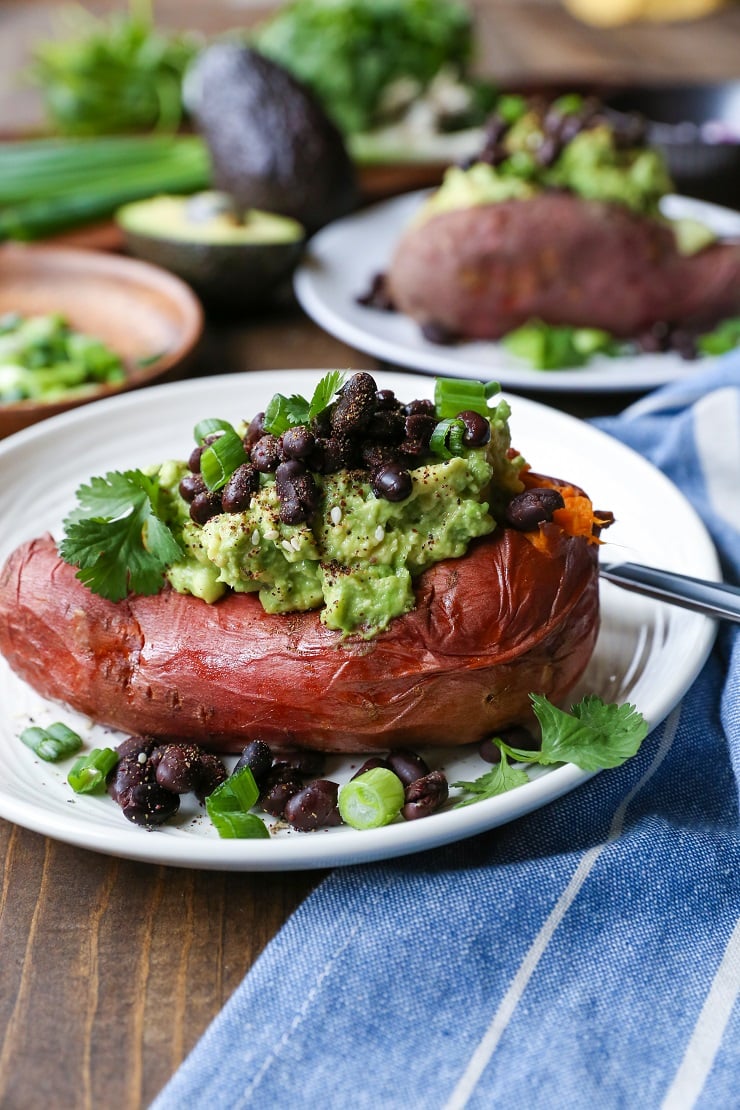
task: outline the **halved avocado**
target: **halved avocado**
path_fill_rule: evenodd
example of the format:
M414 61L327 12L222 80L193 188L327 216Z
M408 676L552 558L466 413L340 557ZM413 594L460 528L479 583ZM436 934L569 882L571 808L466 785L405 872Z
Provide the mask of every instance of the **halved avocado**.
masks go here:
M124 233L127 247L132 254L169 270L184 279L207 301L227 306L248 308L265 302L278 284L289 277L303 252L306 237L303 226L291 218L253 209L239 215L231 198L214 190L185 197L164 195L128 204L118 210L116 220Z

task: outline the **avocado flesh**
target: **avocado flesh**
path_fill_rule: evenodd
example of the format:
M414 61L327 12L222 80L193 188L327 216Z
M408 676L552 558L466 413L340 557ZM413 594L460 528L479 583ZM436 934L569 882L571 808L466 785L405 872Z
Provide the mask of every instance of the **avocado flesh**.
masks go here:
M251 49L232 43L217 43L204 50L188 74L185 94L199 129L209 147L215 186L231 195L240 209L263 209L297 219L311 234L327 223L350 212L357 205L358 193L355 169L338 128L331 121L316 97L282 68Z
M304 239L304 228L295 220L269 212L252 209L237 218L226 208L222 208L217 204L218 193L199 194L198 199L213 200L210 214L204 205L204 218L196 220L189 217L193 198L176 196L161 196L129 204L120 209L116 216L117 221L126 231L159 239L175 239L193 243L236 244L289 243Z
M218 306L245 308L256 307L268 301L279 284L290 276L304 249L305 231L298 222L272 213L251 210L241 222L228 212L215 210L209 218L196 221L187 218L189 198L163 196L128 204L117 212L116 219L125 234L127 248L131 254L173 272L191 285L204 301Z

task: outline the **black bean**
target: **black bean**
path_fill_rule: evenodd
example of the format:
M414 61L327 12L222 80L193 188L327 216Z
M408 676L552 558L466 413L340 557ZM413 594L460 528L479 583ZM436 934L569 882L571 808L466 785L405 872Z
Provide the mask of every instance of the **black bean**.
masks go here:
M425 761L416 753L407 749L398 749L389 753L386 758L388 765L401 781L406 786L418 779L429 774L430 770Z
M506 523L520 531L530 531L535 529L539 523L552 520L553 513L564 506L563 496L557 490L546 488L533 488L515 496L508 504L505 514Z
M408 403L403 407L403 411L406 416L420 414L434 417L436 420L436 410L434 402L429 399L417 399Z
M677 352L682 359L691 361L699 358L699 352L696 340L696 336L687 330L677 328L671 333L670 342L671 348Z
M325 826L341 824L341 820L337 806L338 784L329 780L316 779L291 797L285 806L284 816L291 826L299 831L308 831Z
M432 435L437 424L437 420L436 416L429 413L412 413L406 417L404 429L407 439L413 443L418 443L424 447L428 447ZM408 447L405 443L404 447Z
M295 773L285 769L275 769L270 772L259 798L259 804L262 810L275 817L282 817L287 803L293 795L303 789L303 784L301 780Z
M200 777L195 789L196 796L202 803L228 776L228 772L223 762L216 754L201 750L200 757Z
M320 495L312 474L305 467L299 460L289 460L280 464L275 472L276 488L280 502L279 516L282 523L295 524L308 520L319 503Z
M374 412L377 387L372 375L362 372L353 375L341 389L332 414L332 427L334 434L342 436L355 435L365 427Z
M244 437L244 445L246 450L250 452L252 448L265 433L264 424L265 412L259 412L253 417L248 426L247 431Z
M636 337L636 343L641 350L647 353L661 353L669 349L670 345L670 327L667 322L661 321L657 321Z
M315 446L315 438L313 434L307 427L300 425L289 429L282 435L282 454L284 459L297 460L309 458Z
M391 769L386 759L378 756L370 756L352 776L353 779L361 775L370 770L378 768Z
M250 453L250 459L256 470L262 473L269 473L276 469L280 461L280 447L278 438L270 434L266 434L259 438L252 447Z
M389 292L385 274L377 273L373 277L367 291L357 296L356 303L363 306L389 312L394 311L395 307Z
M399 464L399 451L398 447L387 444L367 443L362 446L361 453L361 458L363 463L368 469L373 470L390 465L395 465Z
M273 755L269 746L262 740L256 739L246 744L233 770L234 774L245 767L250 768L257 784L261 788L266 779L272 765Z
M273 755L272 764L273 768L284 768L299 775L308 776L318 775L323 771L325 763L325 757L323 753L305 749L292 749L278 752Z
M259 473L250 463L243 463L233 473L226 483L222 491L222 507L225 512L244 512L249 508L252 497L259 489Z
M539 166L546 168L550 166L557 160L562 148L560 138L554 135L546 135L538 147L535 153L535 158Z
M380 410L372 415L364 433L365 441L389 444L398 444L403 437L405 420L402 413L397 410Z
M376 392L376 409L380 411L399 409L400 405L393 391L389 389L383 389Z
M317 439L316 448L311 460L311 467L320 473L327 474L335 473L339 470L353 468L358 458L359 442L347 436L331 436L327 438Z
M132 755L137 756L143 752L148 758L157 746L158 742L151 737L135 736L130 736L117 745L116 750L120 758L122 758Z
M501 762L501 750L494 742L493 737L488 737L480 742L478 749L478 753L481 759L490 764L497 764Z
M406 499L412 491L413 483L409 471L398 465L391 464L379 468L371 475L371 487L376 496L393 502L397 502Z
M149 827L161 824L176 814L180 805L180 800L179 796L164 789L155 782L145 782L133 787L127 794L122 804L122 810L125 817L135 824Z
M200 473L200 462L204 447L199 445L194 448L189 457L188 462L188 466L191 472L196 473Z
M443 323L435 321L429 321L421 325L421 332L424 339L431 343L438 345L455 345L459 340L459 335L452 329Z
M500 142L500 141L509 129L509 125L505 119L497 113L493 113L486 122L485 131L485 141L486 145L494 145Z
M203 478L199 473L189 473L184 476L179 483L178 490L181 496L186 502L191 503L195 497L199 494L207 492L207 487Z
M502 740L507 746L525 751L536 751L540 749L541 745L539 740L527 729L521 726L512 726L501 731L497 735L498 739Z
M162 745L158 750L155 775L157 783L166 790L178 794L188 793L196 788L201 778L201 750L194 744L173 744Z
M466 410L459 413L459 417L465 426L462 439L464 446L469 447L481 447L489 442L491 433L490 422L476 411Z
M207 491L196 494L190 505L190 516L195 523L202 525L222 511L220 491Z
M409 784L405 790L405 802L401 810L402 817L408 821L425 817L436 811L447 799L449 794L448 785L446 777L441 771L435 770Z
M122 757L108 776L107 787L109 795L122 806L134 788L147 782L154 782L155 772L151 759L146 756L142 759L133 752Z

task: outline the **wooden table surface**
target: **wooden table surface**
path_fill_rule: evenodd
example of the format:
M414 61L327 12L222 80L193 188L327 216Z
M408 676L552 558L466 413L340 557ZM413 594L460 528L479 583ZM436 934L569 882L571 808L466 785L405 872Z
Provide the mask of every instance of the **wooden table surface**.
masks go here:
M146 1106L161 1088L286 918L322 877L318 872L255 874L192 871L124 861L74 848L0 821L0 1030L0 1106L12 1110ZM477 3L480 33L480 69L515 82L542 78L698 79L739 77L740 5L694 24L639 26L603 33L574 22L553 0ZM377 367L374 361L326 336L294 307L240 324L209 321L197 373L301 367ZM0 131L32 118L35 109L8 77L31 40L46 28L55 5L32 0L22 3L5 1L0 17ZM170 25L208 20L207 30L265 12L269 4L200 4L160 0L157 14ZM548 402L584 415L620 408L626 398L600 398L590 401L548 395Z

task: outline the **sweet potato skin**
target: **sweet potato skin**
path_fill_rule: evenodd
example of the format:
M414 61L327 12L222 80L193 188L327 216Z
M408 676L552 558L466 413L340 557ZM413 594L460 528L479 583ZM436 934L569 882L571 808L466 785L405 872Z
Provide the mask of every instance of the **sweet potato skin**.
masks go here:
M547 323L600 328L629 339L659 321L688 325L707 325L740 312L740 244L715 244L690 257L679 255L671 228L618 205L591 201L563 192L546 192L525 200L514 200L439 213L422 224L408 228L399 241L387 275L387 290L395 307L421 324L437 323L463 339L496 339L536 317Z
M0 649L13 669L44 697L67 704L97 721L129 733L187 739L221 752L239 751L249 738L259 737L274 745L341 752L369 752L403 746L458 745L478 740L498 728L530 720L529 692L538 691L557 700L576 683L592 652L599 622L596 547L549 524L545 554L520 533L504 527L472 545L466 556L434 565L419 578L416 607L372 640L346 639L321 624L317 612L267 615L255 595L231 594L214 605L165 589L158 595L112 603L91 593L59 557L51 535L32 540L13 552L0 574Z

